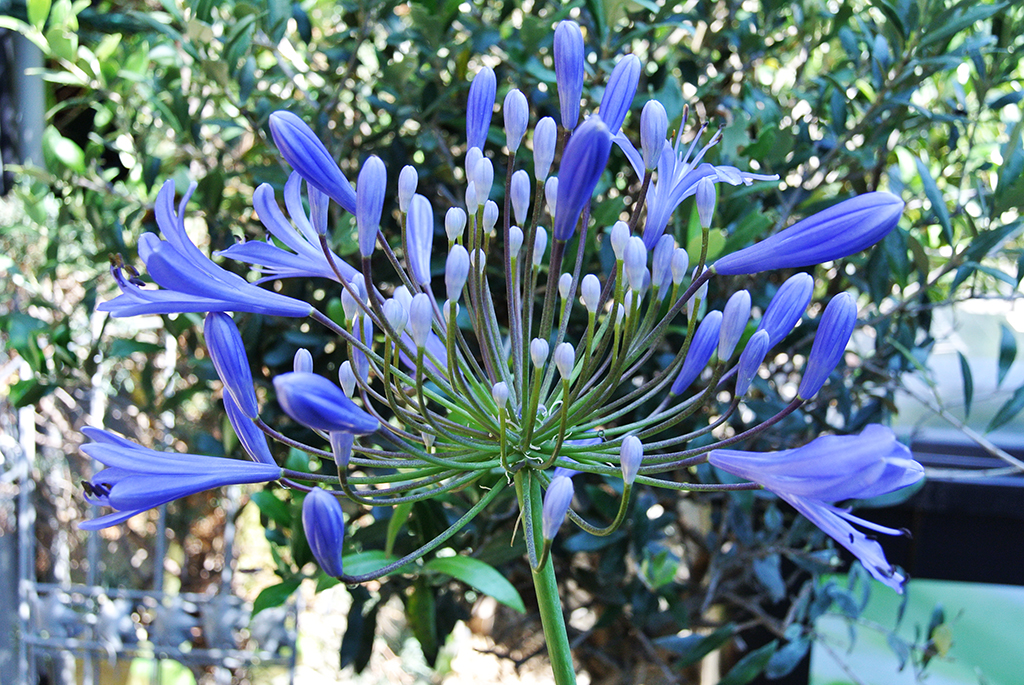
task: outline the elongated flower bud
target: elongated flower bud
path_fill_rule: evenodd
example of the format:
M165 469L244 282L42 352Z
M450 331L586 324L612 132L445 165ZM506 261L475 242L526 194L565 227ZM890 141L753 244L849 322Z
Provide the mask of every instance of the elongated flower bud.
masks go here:
M453 242L457 240L463 233L467 223L467 216L465 210L457 207L450 207L445 216L445 229L448 239Z
M529 119L529 104L524 94L517 89L512 89L507 94L503 103L503 112L507 146L512 153L516 152L528 127Z
M236 326L229 315L222 313L209 313L205 319L204 331L207 347L217 373L224 385L225 392L231 396L241 413L250 420L258 417L258 409L250 366L243 342Z
M641 440L632 434L624 438L620 451L620 464L624 483L631 485L635 480L642 462L644 454Z
M687 303L687 314L688 318L692 318L695 314L695 310L698 300L705 302L707 298L708 284L706 280L696 291ZM699 265L694 267L691 277L691 283L696 282L702 273ZM703 270L706 271L707 267Z
M545 202L550 216L554 218L557 208L557 203L559 182L557 177L552 177L547 179L544 188Z
M246 453L255 461L266 464L277 465L270 451L266 434L251 420L242 414L230 393L224 393L223 398L225 412L234 431Z
M678 395L685 391L699 376L710 360L717 346L722 318L722 313L716 310L708 313L698 327L692 340L682 367L671 388L671 394Z
M280 110L271 114L268 123L272 137L282 156L308 183L333 199L347 211L356 215L356 194L352 189L351 185L321 141L307 124L291 112Z
M625 257L625 250L630 238L630 233L628 225L623 221L617 221L611 228L609 237L613 253L617 261L623 261Z
M430 256L433 239L434 227L434 217L432 207L428 199L421 195L415 194L410 202L407 224L407 236L406 255L407 265L414 281L424 287L430 283Z
M559 23L554 35L554 62L559 100L562 126L570 131L575 128L578 120L584 75L584 44L581 30L575 22L565 19Z
M542 535L545 540L553 540L566 516L570 507L574 493L574 487L570 476L560 475L553 478L544 496L542 510Z
M516 259L518 256L523 244L525 237L522 230L517 226L512 226L509 230L509 252L512 259Z
M496 202L489 200L484 204L483 221L482 220L484 234L490 234L493 230L497 222L499 214L499 210Z
M361 256L368 257L373 253L379 229L385 194L387 177L385 165L376 155L366 158L357 180L357 209L356 214L358 233L358 243Z
M448 299L454 301L458 300L468 278L470 265L468 251L460 245L454 245L449 253L446 263L445 274L446 291Z
M749 274L767 270L793 268L813 265L842 258L864 250L884 238L898 223L904 207L903 201L891 194L884 192L871 192L849 199L811 216L754 245L719 259L713 266L716 273L727 275Z
M373 341L373 323L371 318L367 316L361 316L353 323L351 332L357 339L361 340L368 347L372 347ZM351 355L352 364L358 379L364 384L368 382L370 369L369 361L365 353L361 350L357 348L353 348Z
M539 267L543 260L547 245L547 232L542 226L538 226L535 233L533 260L533 267Z
M385 318L388 324L397 336L401 336L408 322L408 310L399 300L393 297L384 302L382 309Z
M571 378L572 373L575 362L575 350L572 344L566 342L562 342L556 347L553 356L553 360L561 378L567 380Z
M482 204L487 203L493 183L494 176L493 163L489 158L483 157L475 165L472 179L477 193L477 201Z
M685 278L689 268L689 257L687 251L683 248L676 248L672 256L671 262L672 280L674 285L680 285Z
M742 289L731 296L723 310L723 321L720 333L718 356L720 360L725 361L729 360L744 332L749 319L751 304L750 293Z
M481 149L477 147L471 147L467 149L465 160L465 169L467 182L472 182L474 178L477 163L483 158L483 153Z
M770 337L767 331L759 330L752 336L741 354L737 367L736 386L735 397L743 397L747 392L753 379L764 360L770 345Z
M573 279L571 273L563 273L560 277L558 283L558 289L560 297L564 300L568 298L570 290L573 284Z
M431 331L433 312L429 297L424 293L419 293L413 297L409 311L409 320L408 324L410 335L417 348L424 348Z
M805 311L812 297L814 284L813 279L809 274L799 273L789 278L779 289L769 304L757 330L766 330L770 337L770 346L775 346L793 330Z
M338 373L339 383L343 391L347 397L352 398L354 395L357 381L355 373L353 369L351 361L345 360L339 367Z
M653 283L659 290L659 297L664 297L667 289L672 280L671 263L672 257L676 247L674 237L667 235L662 235L655 246L652 259L651 278Z
M710 177L705 176L698 181L695 194L695 201L698 213L699 220L703 228L709 228L712 224L716 200L716 191L715 184Z
M549 345L547 341L539 338L534 338L530 344L530 354L531 360L535 368L539 369L543 366L547 359L549 354Z
M400 211L404 214L408 212L408 208L412 197L415 193L418 185L418 174L415 168L410 165L406 165L400 172L398 182L398 198Z
M642 239L637 236L631 236L627 243L624 252L624 270L629 285L634 291L638 292L642 289L646 270L647 251Z
M478 195L476 186L473 181L469 181L466 188L465 195L466 212L470 215L475 215L480 205L480 198Z
M303 372L312 373L313 369L313 358L311 352L305 348L299 348L295 353L293 359L293 371L298 372Z
M612 144L612 139L608 128L599 116L592 116L579 126L567 145L560 164L556 214L554 224L554 238L565 242L572 237L584 207L589 202L599 180L606 167Z
M310 373L291 373L281 374L273 379L279 403L288 415L298 422L312 429L328 431L342 431L357 434L367 434L377 430L379 424L377 420L355 405L341 390L338 386L321 376Z
M507 384L504 382L497 382L492 387L492 397L498 409L501 410L505 407L509 398L509 390Z
M588 274L582 279L581 288L581 295L584 305L590 314L595 314L600 303L601 287L599 279L594 274Z
M654 170L657 166L663 152L668 129L668 122L666 110L662 104L656 100L649 100L642 109L640 130L642 157L646 171Z
M829 302L821 318L807 362L797 395L801 399L808 399L818 392L842 357L856 324L857 314L857 307L853 297L848 293L840 293Z
M533 138L534 162L534 176L539 183L546 180L553 162L556 149L557 137L557 125L552 117L544 117L535 126Z
M343 575L342 549L345 531L344 514L340 503L337 498L320 488L314 487L304 498L302 509L302 522L305 535L313 555L321 569L330 576L337 577Z
M528 173L525 170L521 169L514 172L511 180L510 191L510 198L515 218L515 223L522 227L525 224L530 203L531 189L531 185Z
M466 130L468 147L483 149L485 145L493 111L496 95L496 78L492 69L488 67L482 67L474 77L469 92L466 110Z
M339 470L343 471L347 469L351 456L355 438L354 434L338 431L332 431L329 435L329 439L335 463Z
M613 136L618 133L634 99L641 71L641 62L635 55L629 54L621 57L617 63L609 79L600 104L599 113Z

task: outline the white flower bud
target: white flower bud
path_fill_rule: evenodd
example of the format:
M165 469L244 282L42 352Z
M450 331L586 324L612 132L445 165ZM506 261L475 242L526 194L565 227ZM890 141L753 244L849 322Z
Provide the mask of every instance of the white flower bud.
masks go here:
M402 213L407 213L410 200L415 193L418 185L418 175L415 168L407 165L401 170L398 181L398 192L399 208Z
M512 153L516 152L527 129L529 118L529 104L524 94L517 89L512 89L506 95L503 105L503 112L507 146Z
M449 241L455 242L463 233L467 223L467 216L465 210L457 207L453 207L447 210L445 218L445 230Z
M652 279L654 284L659 290L659 296L664 297L665 291L671 282L672 275L671 268L671 262L673 254L675 250L675 241L672 236L664 235L658 241L655 246L652 262Z
M684 248L676 248L672 255L671 262L672 281L674 285L678 286L685 278L687 274L689 265L689 259L688 254Z
M575 350L572 344L567 342L563 342L556 347L553 358L556 367L562 379L566 380L570 379L575 361Z
M539 181L544 181L549 173L554 157L557 140L557 125L552 117L544 117L535 125L533 140L535 178Z
M479 198L476 186L474 182L470 181L467 185L465 193L465 198L466 210L469 215L475 215L479 207Z
M617 261L623 261L625 250L631 236L628 225L622 221L617 221L612 227L610 231L610 239L613 252Z
M623 441L620 453L620 463L624 482L631 485L634 482L643 459L643 446L639 438L633 435L628 435Z
M713 219L716 201L716 189L714 183L708 175L698 180L695 195L695 201L701 226L706 229L710 227Z
M305 348L299 348L295 353L293 360L293 370L298 373L312 373L313 369L313 360L311 352Z
M423 293L418 293L413 297L409 312L409 333L418 349L424 347L431 331L432 319L432 309L429 297Z
M530 352L531 360L535 368L540 369L547 360L549 352L549 345L547 341L539 338L534 338L530 344Z
M457 319L460 309L458 303L448 299L443 306L442 311L446 325L452 325L453 318ZM452 310L454 307L454 313Z
M412 295L406 286L403 285L396 288L393 293L393 297L408 313L412 300Z
M522 230L517 226L512 226L509 230L509 251L512 259L516 259L522 247L524 240L524 235Z
M382 308L384 316L390 326L394 331L396 335L401 336L408 321L408 310L397 297L393 297L385 301Z
M489 158L483 157L476 163L473 176L473 181L476 186L478 197L478 201L481 203L485 202L489 196L493 183L494 172L493 168L493 164Z
M601 285L598 277L592 274L588 274L582 279L581 288L581 294L583 302L588 312L592 314L596 313L599 305L601 293Z
M470 262L468 251L463 246L456 244L451 249L446 261L445 274L446 292L449 300L457 301L459 298L468 278Z
M751 296L746 290L739 290L731 296L723 310L723 320L720 331L718 358L723 361L729 360L742 336L748 322L751 308Z
M543 260L547 244L547 233L543 226L538 226L536 230L533 257L533 264L535 267L539 267Z
M354 397L356 382L356 377L350 361L344 361L339 368L338 375L340 384L347 397L351 398Z
M655 100L651 100L644 106L641 116L641 146L645 168L650 171L656 168L665 146L668 127L667 114L663 105Z
M504 382L497 382L492 387L492 397L499 410L502 410L505 406L509 398L509 390L507 384Z
M515 223L521 226L525 224L530 203L531 191L531 186L528 173L521 169L514 172L511 181L510 194L510 198L515 218Z
M554 218L556 211L558 188L558 177L550 177L545 183L544 189L546 205L550 216Z
M476 165L483 156L482 150L477 147L470 147L467 151L465 160L466 182L473 182Z
M494 228L498 219L499 211L497 203L488 199L484 205L483 220L483 231L485 235L490 233Z
M560 277L558 283L558 288L560 296L564 300L568 298L573 282L572 275L568 273L563 273Z
M627 280L631 288L639 293L643 287L644 275L646 269L647 251L643 241L640 237L632 236L629 239L623 252L624 269Z

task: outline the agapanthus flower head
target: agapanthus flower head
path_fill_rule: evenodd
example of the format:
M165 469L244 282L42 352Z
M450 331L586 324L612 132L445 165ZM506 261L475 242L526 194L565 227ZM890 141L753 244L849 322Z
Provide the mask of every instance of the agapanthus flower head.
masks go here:
M338 498L320 488L313 488L304 498L302 509L302 519L303 529L313 555L321 569L329 576L338 577L343 575L342 548L345 532L344 513Z
M82 430L93 442L83 446L81 451L107 466L85 484L86 493L93 503L114 508L118 511L78 524L81 529L95 530L118 524L144 511L192 494L232 484L246 484L272 481L282 477L281 468L271 464L189 454L159 452L141 446L105 430L90 427Z
M354 404L337 385L317 374L291 372L279 375L274 378L274 385L279 403L288 415L296 421L315 430L347 432L360 435L374 432L379 426L379 421Z
M611 137L607 127L599 116L594 115L587 119L575 132L566 146L560 166L556 211L554 225L554 238L565 242L572 237L584 207L590 200L607 163L611 147Z
M761 242L717 260L713 266L714 272L726 275L747 274L770 270L803 267L843 258L866 249L884 238L898 223L905 205L900 198L885 192L870 192L846 200L804 219Z
M491 68L485 66L480 69L475 76L470 87L466 111L466 129L467 143L470 148L477 148L482 150L485 145L493 112L496 95L496 76Z
M263 289L216 265L191 242L184 227L185 207L196 186L192 184L184 196L175 214L174 205L175 186L173 181L167 181L159 191L155 208L157 223L166 240L161 240L154 234L145 232L139 241L139 254L150 275L162 289L143 288L135 278L124 278L121 265L113 266L111 270L122 291L118 297L100 304L97 308L118 317L151 314L227 311L247 312L286 317L306 317L312 310L312 306L305 302Z
M637 88L642 67L639 59L635 55L629 54L621 57L617 63L608 81L600 104L599 113L612 135L617 135L632 104Z
M347 179L322 142L304 121L289 111L281 110L271 113L268 122L272 137L283 158L309 183L328 196L352 214L356 213L356 195Z
M562 125L566 129L572 131L577 125L583 87L584 71L584 45L582 33L578 25L570 20L563 20L556 28L554 38L554 62Z
M842 357L854 329L857 318L857 306L852 296L848 293L841 293L832 298L822 315L798 390L797 396L803 399L813 397L821 388Z
M879 544L851 525L855 524L873 531L891 535L901 535L901 531L870 523L828 503L845 500L871 498L909 486L923 477L923 469L889 429L879 425L870 425L859 436L827 436L819 438L802 447L773 453L760 453L723 449L711 451L708 458L710 463L735 475L758 483L781 497L857 557L873 577L901 593L904 577L889 565Z

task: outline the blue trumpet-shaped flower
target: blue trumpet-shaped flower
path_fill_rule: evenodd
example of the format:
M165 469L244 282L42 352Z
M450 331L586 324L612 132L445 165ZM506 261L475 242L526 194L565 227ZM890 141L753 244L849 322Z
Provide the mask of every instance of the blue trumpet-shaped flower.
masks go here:
M107 466L84 485L88 498L97 504L114 508L116 512L78 524L81 529L94 530L118 524L144 511L192 494L227 485L267 482L280 478L282 474L280 467L269 464L198 455L160 452L143 447L107 431L95 428L86 428L82 430L93 442L83 446L81 451Z
M273 237L289 249L284 249L273 243L254 240L236 244L214 254L260 267L265 275L256 281L258 283L279 278L299 278L318 277L339 281L335 268L349 282L360 273L331 251L334 269L320 244L319 237L326 232L326 212L312 212L307 216L301 197L303 178L293 171L285 185L284 197L291 221L286 218L277 203L273 188L268 184L261 184L253 194L253 204L260 220ZM312 208L330 199L307 182L308 195Z
M886 560L880 545L852 525L856 524L873 531L891 535L901 535L901 531L870 523L828 503L844 500L869 498L892 492L917 482L923 477L923 469L889 429L879 425L870 425L859 436L828 436L819 438L802 447L773 453L760 453L723 449L710 451L709 462L725 471L760 484L782 498L857 557L873 577L901 593L904 579Z
M554 227L554 239L565 241L571 238L584 207L590 200L600 178L606 167L612 144L610 133L600 116L595 115L587 119L577 130L567 144L559 167L558 186Z
M111 270L122 291L121 295L98 306L99 311L107 311L117 317L151 314L166 314L192 312L237 311L289 317L305 317L313 310L310 304L259 287L216 265L191 242L184 228L184 209L196 186L192 184L184 196L175 214L174 208L175 182L167 181L159 192L155 208L157 224L167 240L160 240L155 234L145 233L139 240L139 254L149 274L162 289L143 288L137 278L125 278L120 265L112 266Z
M570 20L563 20L556 29L554 39L554 62L562 125L566 129L572 131L576 126L579 116L580 102L582 94L584 74L584 45L582 33L578 25Z
M342 547L345 531L344 512L338 499L321 488L313 488L304 498L302 509L302 519L303 529L313 555L321 569L330 576L337 577L343 575Z
M272 137L282 156L306 181L328 196L352 214L356 214L356 195L347 179L324 145L309 126L302 119L290 112L282 110L270 114L269 125Z
M371 433L379 428L379 422L357 406L332 382L316 374L291 372L274 377L274 386L277 392L278 401L287 414L299 423L316 430L349 432L358 435Z
M839 259L864 250L884 238L898 223L904 207L903 201L891 194L884 192L871 192L846 200L813 215L754 245L719 259L712 267L716 273L727 275L748 274L769 270L802 267Z

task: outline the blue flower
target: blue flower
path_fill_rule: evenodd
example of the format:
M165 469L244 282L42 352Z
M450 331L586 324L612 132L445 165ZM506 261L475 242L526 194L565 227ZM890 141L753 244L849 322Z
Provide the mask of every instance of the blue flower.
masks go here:
M612 142L609 131L599 115L588 118L576 131L567 144L559 167L558 186L554 226L554 237L558 240L567 241L572 237L584 206L588 203L607 164Z
M287 414L300 423L315 430L350 432L354 434L368 434L378 429L379 421L358 407L332 382L316 374L291 372L274 377L274 386L277 392L278 401Z
M904 207L903 201L891 194L884 192L869 192L844 201L804 219L776 234L754 245L719 259L712 267L715 272L724 275L750 274L768 270L792 268L814 265L842 258L864 250L884 238L898 223Z
M329 152L313 131L302 119L288 111L281 110L271 114L268 122L272 137L282 156L307 182L334 200L350 213L356 214L356 195L348 181Z
M618 133L631 106L636 92L642 65L636 55L628 54L620 58L609 79L600 104L599 113L613 136Z
M255 419L258 414L258 409L251 372L244 344L234 322L227 314L216 312L207 315L204 324L204 334L211 359L225 389L225 394L230 394L241 413L249 419Z
M78 524L81 529L95 530L118 524L144 511L192 494L227 485L267 482L281 478L282 470L276 465L200 455L158 452L141 446L107 431L94 428L85 428L82 432L94 441L81 447L83 452L107 466L84 485L88 498L96 504L111 507L119 511Z
M762 453L723 449L710 451L709 462L725 471L760 484L783 499L857 557L873 577L900 593L905 579L887 561L879 544L854 527L852 523L879 533L899 536L903 532L866 521L828 503L844 500L869 498L895 491L917 482L923 477L923 467L911 457L909 449L897 441L891 430L879 425L870 425L859 436L825 436L799 448L770 453Z
M685 391L694 380L699 376L710 360L719 342L721 324L723 319L722 312L715 310L706 315L695 332L682 367L671 387L671 394L678 395Z
M324 253L318 237L326 232L326 212L312 212L308 217L303 207L301 194L302 176L293 172L286 183L284 193L285 203L292 220L288 220L278 206L273 188L268 184L261 184L253 194L253 204L260 220L274 238L289 249L284 249L269 241L250 241L235 244L214 254L263 268L264 276L255 282L259 283L279 278L318 277L339 281L338 277ZM331 257L338 270L347 282L355 279L359 272L332 252ZM329 198L307 183L308 197L313 208Z
M321 488L313 488L304 498L302 509L302 521L305 534L314 557L323 571L331 576L338 577L343 574L342 547L345 532L344 513L338 499Z
M313 310L310 304L259 287L216 265L191 242L184 228L184 209L196 186L192 184L180 203L177 215L174 210L175 183L168 180L160 190L155 207L157 223L167 240L160 240L155 234L145 233L139 240L139 254L150 275L162 289L144 289L137 278L125 278L121 266L112 266L111 270L122 291L121 295L98 306L99 311L108 311L115 317L155 314L237 311L289 317L305 317Z
M468 147L482 150L486 142L494 107L496 92L496 77L491 67L483 67L474 77L469 90L466 112L466 131Z
M554 62L562 125L566 129L572 131L576 126L578 120L584 75L584 43L580 27L570 19L559 22L554 35Z
M853 297L848 293L839 293L829 302L821 318L802 378L798 390L797 396L802 399L810 398L818 392L841 359L852 334L857 318L857 307Z

